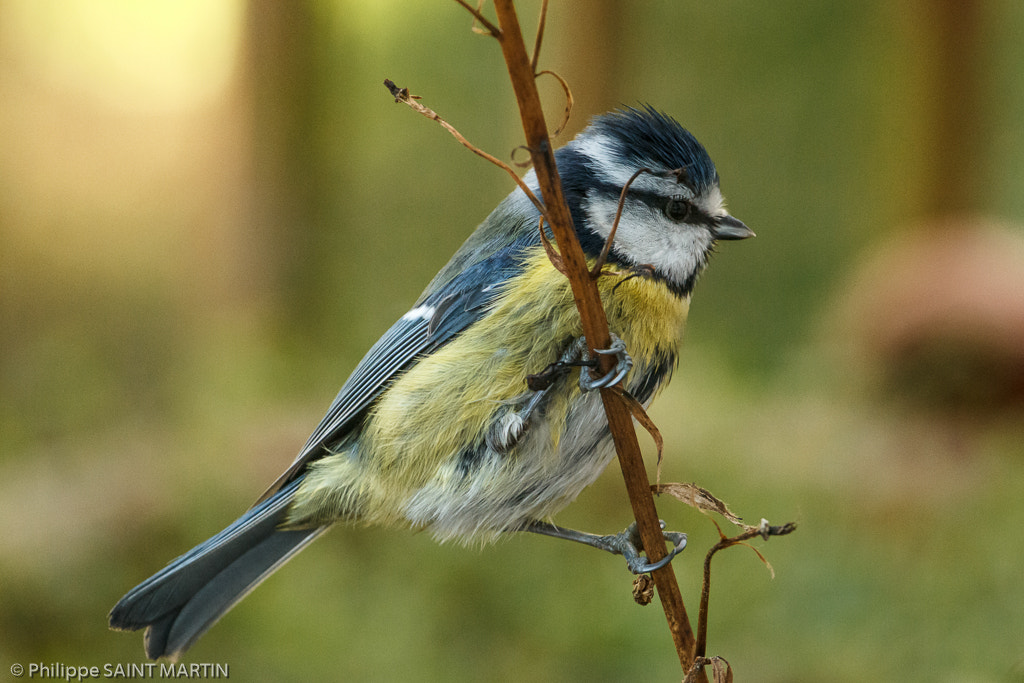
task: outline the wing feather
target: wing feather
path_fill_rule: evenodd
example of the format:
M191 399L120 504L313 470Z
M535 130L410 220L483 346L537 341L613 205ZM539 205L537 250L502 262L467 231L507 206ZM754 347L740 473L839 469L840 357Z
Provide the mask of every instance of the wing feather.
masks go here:
M410 311L395 323L374 345L356 367L337 395L323 418L291 465L257 501L262 502L294 478L310 462L328 453L361 424L364 414L386 387L420 357L433 352L465 330L485 314L489 306L503 291L502 284L522 269L524 249L540 241L525 235L465 268L449 281L440 283L435 280Z

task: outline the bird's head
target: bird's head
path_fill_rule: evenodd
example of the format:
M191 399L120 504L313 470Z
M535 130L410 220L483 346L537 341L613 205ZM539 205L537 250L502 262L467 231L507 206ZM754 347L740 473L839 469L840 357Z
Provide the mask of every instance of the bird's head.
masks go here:
M649 107L621 109L595 118L589 127L559 151L557 161L564 188L583 247L591 255L599 252L612 228L623 187L633 178L629 185L610 256L613 261L628 267L648 266L675 291L688 296L717 240L738 240L753 236L754 232L727 212L715 167L703 146L675 120ZM632 178L640 169L648 170Z

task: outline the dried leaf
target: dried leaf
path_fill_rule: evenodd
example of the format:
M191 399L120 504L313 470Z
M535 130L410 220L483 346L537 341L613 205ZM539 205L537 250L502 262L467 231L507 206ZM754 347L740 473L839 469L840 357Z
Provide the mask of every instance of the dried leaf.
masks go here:
M695 658L694 663L683 680L683 683L692 683L698 680L699 675L709 664L711 667L712 677L711 679L713 683L732 683L733 677L730 664L724 658L717 656L709 658L699 656Z
M634 579L633 586L633 595L635 602L643 606L647 605L652 601L655 589L655 585L652 577L648 574L640 574Z
M719 656L711 657L712 673L712 681L715 683L732 683L733 679L733 675L729 663L723 658Z
M729 509L726 503L716 497L707 490L693 483L669 483L652 485L652 491L657 494L666 493L687 504L699 510L706 512L716 512L735 524L746 527L742 523L742 519L733 513Z
M755 552L755 553L763 563L770 573L771 578L774 579L775 575L774 569L770 563L758 549L751 545L745 542L737 544L739 545L743 545L749 548Z
M614 386L609 388L622 398L625 404L634 418L641 424L650 435L655 443L657 451L657 468L656 481L660 483L661 468L663 456L663 452L664 440L659 430L642 405L636 398L626 391L618 387Z
M568 276L567 271L562 258L548 238L544 228L545 217L541 216L539 220L539 232L542 245L550 261L555 268L557 270L564 275Z

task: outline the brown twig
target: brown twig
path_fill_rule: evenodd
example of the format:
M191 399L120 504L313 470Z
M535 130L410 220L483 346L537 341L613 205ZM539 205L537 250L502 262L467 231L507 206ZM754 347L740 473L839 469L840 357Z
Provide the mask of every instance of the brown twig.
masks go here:
M534 48L532 57L530 61L531 68L536 75L539 62L539 57L545 28L548 5L548 0L543 0L539 17L536 37L534 43Z
M462 0L455 0L478 20L501 46L519 107L529 150L544 203L540 202L508 165L471 144L454 128L433 111L417 102L407 89L397 87L392 81L384 81L397 102L402 102L446 128L461 144L509 173L542 214L541 230L546 219L560 247L559 259L552 259L569 280L590 351L611 346L611 336L599 294L574 231L570 213L564 198L536 85L536 64L543 32L544 18L542 14L533 61L528 59L513 0L494 0L500 27L495 27L479 11ZM629 409L612 390L602 389L601 394L625 482L646 555L652 563L666 556L665 544ZM688 671L694 662L695 640L672 567L670 563L652 574L683 670ZM609 355L599 353L598 358L602 373L611 372L614 361ZM567 114L571 106L571 94L564 80L555 74L567 94ZM704 679L702 672L698 672L698 679Z
M656 486L660 485L661 469L663 458L664 440L658 428L641 403L631 394L619 385L608 387L622 399L634 418L648 433L655 442L657 471L656 480L657 484L651 488L652 492L656 491Z
M600 276L617 231L628 190L635 180L644 173L648 173L668 178L675 178L678 183L686 183L687 173L685 167L666 172L658 173L646 167L638 170L627 180L620 193L612 226L603 248L591 272L591 277L596 278Z
M758 536L767 541L770 537L789 534L796 529L796 524L791 522L780 526L770 526L767 520L762 519L759 526L745 526L745 531L734 537L725 537L716 521L715 524L719 531L720 539L708 552L704 562L702 591L698 619L698 627L695 653L697 658L702 658L706 656L707 634L707 623L710 591L711 569L711 560L718 551L737 545L749 545L745 542ZM754 549L762 561L768 563L758 551Z
M501 40L501 30L486 18L482 13L480 7L475 8L470 5L464 0L455 0L474 16L475 20L484 26L486 33L497 39ZM482 7L482 0L480 4Z
M607 348L611 345L610 333L600 297L575 234L570 214L564 198L535 82L535 71L527 54L513 0L495 0L494 4L502 36L499 40L519 106L523 126L552 231L555 236L580 316L584 333L591 350ZM610 391L602 390L601 394L639 532L649 561L656 562L666 555L665 544L629 409ZM683 671L688 671L693 663L695 640L671 563L653 574ZM611 372L614 361L609 355L600 354L601 372Z
M599 277L605 264L616 234L624 206L625 199L629 188L636 179L643 173L654 173L649 169L645 167L635 172L627 181L621 190L613 223L601 252L590 273L591 277L595 278Z
M565 95L565 105L562 120L551 135L552 138L557 138L565 128L569 121L574 103L572 92L568 84L564 78L556 72L549 70L544 70L536 73L537 77L544 75L549 75L555 78L559 83L562 88Z
M384 83L395 99L395 103L403 103L430 119L437 122L448 131L464 146L469 150L503 169L509 174L543 216L545 212L544 205L540 202L532 191L522 180L509 165L472 144L456 129L431 109L418 102L419 97L410 94L409 89L397 86L391 79L385 79Z

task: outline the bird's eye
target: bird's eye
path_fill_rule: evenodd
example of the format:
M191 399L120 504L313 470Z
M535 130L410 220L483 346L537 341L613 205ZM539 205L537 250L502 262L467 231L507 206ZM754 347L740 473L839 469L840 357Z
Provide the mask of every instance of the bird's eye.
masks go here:
M682 222L688 219L691 213L692 207L690 203L686 199L679 195L675 195L668 200L665 205L664 210L665 215L673 221Z

